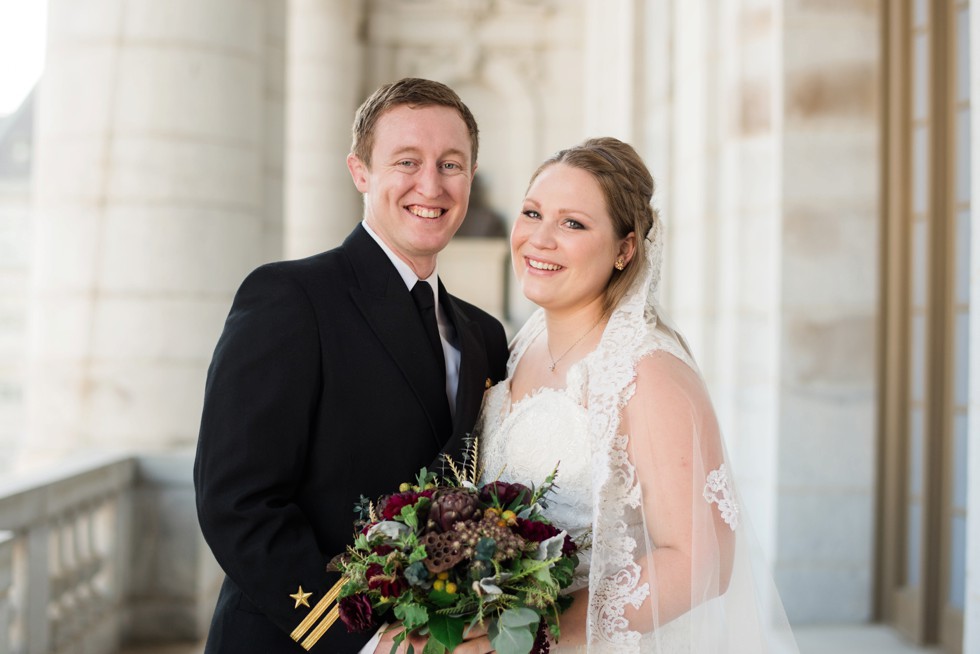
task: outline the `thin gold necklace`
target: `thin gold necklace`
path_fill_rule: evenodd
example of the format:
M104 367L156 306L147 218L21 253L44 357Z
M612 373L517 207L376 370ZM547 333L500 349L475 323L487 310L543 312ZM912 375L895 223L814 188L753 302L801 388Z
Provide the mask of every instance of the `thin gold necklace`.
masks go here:
M550 348L550 342L546 340L546 347L552 362L550 366L550 371L554 374L557 364L567 355L587 336L595 329L602 320L602 316L601 316L592 327L584 333L567 349L557 359L553 357Z

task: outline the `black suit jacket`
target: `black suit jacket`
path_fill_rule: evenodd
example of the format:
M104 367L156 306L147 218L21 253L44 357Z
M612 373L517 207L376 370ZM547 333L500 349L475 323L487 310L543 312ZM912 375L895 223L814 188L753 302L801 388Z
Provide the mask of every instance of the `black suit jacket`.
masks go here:
M451 421L442 377L411 294L386 255L360 225L339 248L306 259L262 265L245 279L236 296L209 369L194 475L199 519L205 537L225 573L205 652L303 652L290 634L311 610L289 597L302 586L311 608L335 585L338 575L325 572L326 563L353 541L353 506L361 494L373 499L413 480L420 466L432 466L443 450L460 457L464 438L475 423L486 386L505 377L507 351L504 330L496 319L440 289L440 297L456 330L461 357L455 419ZM339 621L316 643L313 652L357 652L370 635L349 635Z

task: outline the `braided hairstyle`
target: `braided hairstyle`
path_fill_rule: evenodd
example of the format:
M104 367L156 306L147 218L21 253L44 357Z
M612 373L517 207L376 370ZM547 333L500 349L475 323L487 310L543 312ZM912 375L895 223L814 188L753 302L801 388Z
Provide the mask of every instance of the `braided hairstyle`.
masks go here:
M586 171L596 180L603 194L607 210L612 220L616 236L620 239L626 238L631 232L635 234L635 250L632 258L623 271L612 268L603 301L603 310L607 313L616 307L641 271L641 264L646 258L646 248L645 237L659 216L651 203L655 187L653 178L642 159L632 146L612 137L590 138L578 145L560 151L543 162L530 178L529 187L541 172L552 165L560 163Z

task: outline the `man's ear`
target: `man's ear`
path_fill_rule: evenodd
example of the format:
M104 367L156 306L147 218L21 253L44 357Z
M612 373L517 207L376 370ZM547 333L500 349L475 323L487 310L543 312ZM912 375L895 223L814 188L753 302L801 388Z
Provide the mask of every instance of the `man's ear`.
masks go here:
M362 194L367 193L369 189L369 168L356 154L351 153L347 156L346 163L356 188Z

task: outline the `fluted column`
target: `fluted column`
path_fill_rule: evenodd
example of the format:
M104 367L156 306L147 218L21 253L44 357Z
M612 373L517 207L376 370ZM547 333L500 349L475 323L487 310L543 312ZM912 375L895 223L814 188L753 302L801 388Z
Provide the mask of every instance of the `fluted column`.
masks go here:
M80 449L162 449L195 442L206 366L235 288L250 268L269 258L270 225L267 219L267 160L276 121L267 114L271 67L267 69L268 25L283 25L279 3L262 0L88 0L49 0L49 29L46 71L40 88L35 171L36 216L27 399L27 459L52 458Z
M642 0L629 0L611 3L604 0L585 0L585 78L583 103L585 108L585 136L612 136L632 143L638 122L639 97L643 89L641 48L643 40L638 37L642 29L646 3Z
M360 198L353 187L345 162L351 139L350 128L355 110L362 100L362 47L358 36L365 4L358 0L289 0L288 25L285 178L285 257L292 258L306 256L338 245L361 217Z

